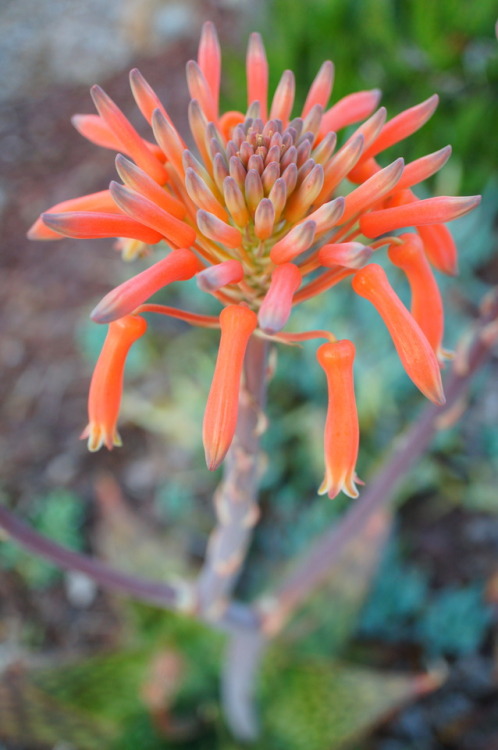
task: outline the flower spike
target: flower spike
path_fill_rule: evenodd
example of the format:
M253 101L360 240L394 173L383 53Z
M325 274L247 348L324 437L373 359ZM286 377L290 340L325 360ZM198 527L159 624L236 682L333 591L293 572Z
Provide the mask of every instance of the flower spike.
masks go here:
M128 280L108 293L95 308L90 315L91 319L99 323L108 323L131 313L160 289L173 282L183 280L188 280L201 270L202 266L196 255L188 249L178 249L149 268Z
M220 315L221 338L215 370L206 406L203 425L203 440L208 468L213 471L220 465L229 449L233 439L237 422L240 383L245 353L249 339L258 324L256 314L244 306L230 305L223 309Z
M390 334L401 361L408 375L423 394L436 404L443 405L445 401L438 362L429 342L419 326L392 288L383 269L378 264L371 264L358 271L353 279L352 285L355 292L370 301L382 318Z
M106 295L91 314L95 321L110 324L109 341L124 340L143 312L169 315L198 326L222 329L220 347L204 420L203 437L209 469L217 468L229 449L236 428L239 391L246 348L255 329L258 337L287 345L322 336L329 342L316 355L328 378L329 404L325 434L325 478L320 491L332 497L342 490L356 497L355 463L358 450L358 426L353 387L354 346L323 331L282 332L295 305L327 292L351 276L353 289L376 307L389 331L407 373L422 392L438 404L444 402L439 364L443 326L441 297L428 263L447 274L457 272L456 245L444 224L475 208L480 197L442 197L420 200L410 189L439 170L450 156L449 146L405 164L395 156L387 167L382 167L376 156L413 133L429 119L438 103L436 95L388 120L377 89L353 93L328 106L334 79L334 64L324 61L311 85L302 110L292 119L295 91L294 73L284 71L269 105L269 70L262 37L252 33L246 54L247 110L219 113L221 53L215 26L208 21L203 27L197 57L187 64L189 140L195 142L196 155L187 146L154 90L136 68L129 77L137 108L152 128L155 143L144 140L115 102L97 86L91 90L99 114L75 116L74 124L89 140L118 152L116 168L123 184L112 182L109 189L56 205L36 221L28 234L33 239L110 237L125 261L154 252L152 246L164 240L173 251ZM195 276L200 290L214 296L223 309L219 317L170 308L147 300L165 285ZM400 302L381 267L371 264L372 254L386 247L393 264L403 269L411 288L411 314ZM102 426L88 426L92 449L118 440L113 416ZM92 403L98 403L97 382L102 383L104 401L109 387L100 375L92 389ZM112 345L106 342L103 361L109 361ZM335 132L354 124L344 139ZM117 414L115 395L108 401ZM412 234L396 235L412 226ZM344 192L344 180L353 187Z
M83 432L81 438L88 438L88 449L92 452L98 451L104 444L110 451L115 446L121 446L121 440L116 427L120 409L125 361L132 344L144 334L147 328L147 323L143 318L136 316L126 316L110 324L103 348L98 359L91 381L88 404L89 423Z
M317 360L326 373L328 390L328 407L326 419L324 442L325 470L325 477L319 489L319 494L326 494L332 499L342 491L353 499L359 495L355 484L356 480L355 469L359 446L359 429L353 381L353 367L355 348L350 340L340 340L324 344L317 349Z
M411 312L414 318L426 336L438 358L442 356L441 345L443 336L444 324L443 306L440 292L428 261L424 253L422 241L417 234L406 233L399 236L403 243L399 245L392 245L388 252L389 258L393 264L399 267L404 271L410 285L412 298L411 305Z

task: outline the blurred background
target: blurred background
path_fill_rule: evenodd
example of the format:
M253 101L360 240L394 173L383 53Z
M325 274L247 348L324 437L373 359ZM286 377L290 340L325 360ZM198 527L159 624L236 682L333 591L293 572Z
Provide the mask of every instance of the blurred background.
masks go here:
M460 249L460 277L441 279L447 314L445 345L451 349L476 316L481 298L498 279L497 235L498 177L498 58L495 0L467 3L454 0L298 0L182 2L161 0L4 0L0 5L0 208L1 223L0 440L2 501L43 533L69 547L94 553L124 570L150 576L196 575L213 522L210 498L220 476L205 470L200 426L216 353L217 332L191 329L176 320L155 320L130 357L121 425L124 447L90 456L78 436L85 425L88 383L105 333L87 319L98 298L130 274L109 241L27 242L25 232L41 211L62 200L105 188L114 175L114 155L85 142L70 125L71 114L93 112L88 87L97 81L147 136L128 88L127 70L137 65L155 89L182 133L187 137L185 62L195 56L202 21L215 20L223 46L222 108L245 108L244 57L248 33L259 29L266 43L273 88L285 67L296 71L298 105L324 58L335 61L334 100L358 89L381 88L389 117L437 92L442 102L432 120L391 155L412 159L452 143L452 160L418 195L483 193L481 208L450 226ZM498 747L498 430L497 359L478 376L464 419L438 435L396 499L395 509L353 546L324 593L297 617L266 660L259 690L263 728L258 748L317 750L350 747L359 750L491 750ZM112 596L79 575L60 573L2 537L0 543L0 750L47 748L238 748L223 723L218 702L218 671L223 639L186 620ZM344 512L350 501L342 496L331 503L315 494L321 479L325 384L314 357L314 343L281 350L269 394L261 520L237 594L246 601L262 590L315 536ZM293 316L292 329L328 328L358 344L356 375L362 437L358 474L369 483L397 436L423 409L422 399L404 375L380 320L372 318L368 305L342 287L305 304ZM164 303L214 313L217 306L195 293L195 284L182 284L162 295ZM389 272L405 300L402 278ZM133 272L148 264L137 260Z

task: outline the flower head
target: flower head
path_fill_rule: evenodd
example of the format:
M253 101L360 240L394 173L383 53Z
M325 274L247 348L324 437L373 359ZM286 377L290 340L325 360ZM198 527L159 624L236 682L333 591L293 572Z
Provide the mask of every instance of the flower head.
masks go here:
M229 448L236 426L238 395L245 351L250 335L262 335L280 342L312 337L313 333L280 333L292 314L293 307L353 276L353 289L373 303L386 323L407 372L424 394L440 403L444 399L435 352L439 352L443 328L439 293L428 263L446 273L456 272L455 246L444 223L473 210L480 198L439 197L419 200L410 188L438 171L450 156L449 146L406 165L401 157L384 166L377 162L383 151L416 132L432 115L439 101L436 95L388 120L377 89L349 94L329 107L335 67L327 60L317 72L301 112L294 114L294 73L285 70L273 96L269 96L267 59L260 34L251 34L247 55L247 110L219 113L221 54L214 25L204 24L197 60L187 64L187 83L191 97L188 116L196 153L188 149L159 98L137 69L130 73L131 90L138 108L151 127L153 140L142 138L115 102L97 85L91 91L98 114L75 116L76 129L95 144L117 151L116 167L122 183L113 181L108 190L64 202L45 213L29 231L32 238L51 239L57 236L115 237L125 259L132 259L158 243L161 257L146 270L107 294L92 315L100 323L110 322L109 342L119 340L120 346L106 342L101 361L117 363L105 368L99 359L91 390L92 413L88 430L93 448L115 443L116 394L121 388L120 368L138 311L171 313L194 324L222 327L220 349L204 423L204 440L209 468L217 467ZM326 432L326 476L323 487L332 497L342 488L352 496L356 495L354 468L357 451L357 432L351 371L354 348L348 341L322 345L317 356L327 375L330 401ZM197 275L200 289L216 297L222 308L218 322L198 314L143 303L164 285ZM406 272L412 288L412 314L402 305L380 267L370 262L372 253L383 245L390 245L390 260ZM117 384L104 428L97 390L108 388L109 376ZM434 320L424 313L421 288L429 285ZM415 226L414 234L399 240L392 232ZM346 140L340 138L342 128L358 125Z

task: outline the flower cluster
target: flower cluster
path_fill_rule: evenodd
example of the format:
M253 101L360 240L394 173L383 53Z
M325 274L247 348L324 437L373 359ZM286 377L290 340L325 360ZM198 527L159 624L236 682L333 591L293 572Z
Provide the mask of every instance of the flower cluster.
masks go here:
M155 143L141 137L113 100L98 86L93 87L92 95L98 114L74 116L74 125L89 141L117 151L116 168L121 182L111 182L109 189L59 204L40 216L28 235L35 239L115 237L125 259L132 259L160 242L160 260L108 293L91 314L93 320L110 328L90 386L89 423L84 433L91 451L121 444L116 427L125 361L129 348L147 329L141 313L153 312L177 316L193 324L221 328L220 346L204 418L203 437L209 469L217 468L227 453L236 429L239 391L246 348L252 334L286 343L313 337L327 339L317 350L317 360L326 373L329 401L325 431L325 478L319 491L333 497L342 491L353 497L357 496L355 468L359 437L353 380L354 344L319 330L298 334L282 332L295 306L351 277L353 291L370 301L384 320L406 372L420 390L435 403L444 403L439 360L442 354L443 318L441 299L431 266L445 273L456 273L456 249L445 224L476 207L479 197L439 197L419 200L410 189L439 170L451 155L449 146L405 165L401 158L382 168L377 159L380 153L417 131L433 114L438 100L436 95L388 120L377 89L348 95L328 108L335 72L331 61L324 62L313 81L300 116L292 117L295 84L293 73L285 70L268 107L268 64L260 35L251 34L247 55L247 112L219 112L221 54L214 25L204 24L197 60L187 63L187 81L190 94L189 123L198 154L189 150L152 88L136 68L129 76L135 102L154 133ZM146 303L164 285L195 277L201 290L216 297L223 308L218 318ZM379 247L387 247L389 260L405 272L411 288L411 312L400 301L381 266L370 260ZM337 131L361 122L360 126L338 146ZM412 232L396 234L409 226Z

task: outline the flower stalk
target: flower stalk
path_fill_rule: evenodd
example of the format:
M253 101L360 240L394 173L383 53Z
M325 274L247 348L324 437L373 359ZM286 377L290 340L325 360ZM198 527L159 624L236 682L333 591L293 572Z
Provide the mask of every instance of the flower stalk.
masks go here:
M223 478L215 494L215 509L217 522L209 540L204 564L200 574L197 589L197 607L200 614L210 620L218 620L224 613L240 572L251 539L252 531L259 515L257 500L260 469L260 440L266 394L268 342L261 338L253 336L249 341L244 362L243 380L240 392L237 424L232 444L224 463Z

